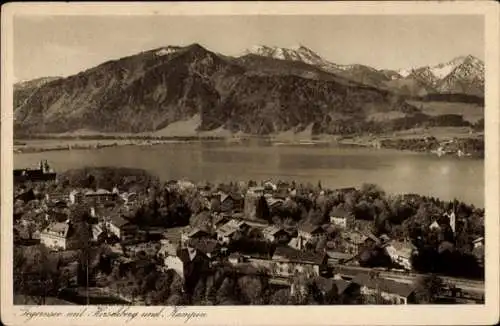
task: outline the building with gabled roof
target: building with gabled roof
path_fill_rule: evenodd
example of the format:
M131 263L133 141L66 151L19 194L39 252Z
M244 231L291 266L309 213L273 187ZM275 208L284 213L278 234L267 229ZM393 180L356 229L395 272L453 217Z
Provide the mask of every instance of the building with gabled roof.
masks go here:
M326 255L323 253L306 252L287 247L280 247L282 246L276 248L272 256L272 260L274 264L272 268L274 273L282 277L289 277L298 274L304 274L308 277L319 276L322 269L326 266L327 260Z
M271 242L276 242L287 241L289 238L289 233L284 230L283 229L273 225L270 225L262 229L262 233L265 239Z
M45 229L40 233L40 243L51 249L56 250L66 250L69 246L68 239L70 235L70 224L66 222L56 222L51 224Z
M357 274L352 281L360 285L361 289L361 294L365 296L375 296L379 295L386 301L395 304L404 304L413 303L415 300L415 289L412 284L404 283L378 277L374 278L371 277L367 274Z
M197 227L193 227L189 226L182 230L181 237L181 243L183 247L187 245L188 241L192 239L197 239L210 237L210 235L208 232Z
M349 219L351 219L352 215L345 210L344 208L340 207L334 207L330 212L329 217L330 215L330 223L334 225L339 226L343 228L347 228Z
M118 214L114 214L110 216L105 218L104 219L103 224L106 229L113 234L123 242L134 241L136 237L138 229L137 225L133 224L128 220Z
M393 262L403 267L407 270L412 270L412 257L416 252L416 248L411 242L407 241L401 242L402 241L391 240L384 248L385 250Z
M220 227L216 232L217 234L217 240L222 244L229 244L229 243L233 238L233 236L237 233L242 233L247 231L250 227L245 221L240 221L233 219L228 222Z

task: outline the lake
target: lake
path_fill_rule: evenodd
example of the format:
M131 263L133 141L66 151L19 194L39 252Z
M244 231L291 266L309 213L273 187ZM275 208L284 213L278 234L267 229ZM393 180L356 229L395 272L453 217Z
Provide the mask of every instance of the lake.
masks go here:
M450 157L437 157L432 155L391 150L331 145L283 145L279 146L266 142L250 142L231 144L223 142L185 142L147 146L122 146L97 149L14 154L14 164L16 168L33 167L42 159L46 159L57 172L88 166L113 166L142 168L164 180L186 178L194 181L227 182L231 181L275 179L317 184L319 180L323 186L329 188L358 187L365 183L374 183L380 185L387 193L414 193L438 197L444 200L456 199L484 208L484 160Z

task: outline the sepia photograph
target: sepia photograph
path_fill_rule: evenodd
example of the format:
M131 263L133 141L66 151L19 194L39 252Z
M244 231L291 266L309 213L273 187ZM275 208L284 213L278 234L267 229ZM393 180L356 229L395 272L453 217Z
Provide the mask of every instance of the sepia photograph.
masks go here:
M485 15L464 12L459 14L371 14L281 13L185 14L168 12L151 14L51 12L45 14L17 12L11 19L9 78L9 113L2 103L2 160L7 143L12 158L8 172L2 162L2 198L8 192L9 203L2 200L2 236L11 232L8 268L12 287L7 294L14 306L101 306L115 314L127 314L111 307L160 306L181 307L198 306L324 306L449 305L484 306L488 240L498 247L498 239L486 237L485 220L499 218L486 211L487 122L487 36ZM4 139L5 123L12 124L10 144ZM488 132L498 133L498 118L492 128ZM5 205L11 206L6 227Z

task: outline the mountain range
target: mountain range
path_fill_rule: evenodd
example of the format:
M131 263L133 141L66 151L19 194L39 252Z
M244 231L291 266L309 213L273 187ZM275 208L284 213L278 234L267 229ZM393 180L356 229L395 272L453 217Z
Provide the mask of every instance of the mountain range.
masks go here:
M242 56L232 57L212 52L196 43L185 47L168 46L107 62L66 78L48 77L16 84L14 88L14 105L15 129L24 133L55 133L70 132L83 129L104 132L121 132L134 133L158 131L176 122L199 117L198 131L221 128L234 132L265 134L292 130L299 131L311 126L314 133L346 133L362 130L377 117L408 118L423 114L406 101L410 96L455 93L482 96L484 87L484 64L473 56L460 57L442 65L397 71L376 69L362 65L338 65L327 61L311 50L303 46L292 49L258 46L246 51Z
M297 61L316 66L324 70L364 84L387 89L406 95L422 96L431 93L456 93L472 95L482 97L484 93L484 62L470 55L457 57L448 62L442 63L432 66L427 66L396 70L379 70L362 64L341 65L330 62L306 47L300 45L291 49L265 46L256 46L243 52L247 55L252 54L282 60Z

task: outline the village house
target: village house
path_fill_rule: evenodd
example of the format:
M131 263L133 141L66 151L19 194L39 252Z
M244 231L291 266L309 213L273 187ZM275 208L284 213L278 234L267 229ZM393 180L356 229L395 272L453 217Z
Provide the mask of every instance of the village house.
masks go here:
M285 243L289 241L289 234L284 230L273 225L268 226L261 230L265 240L272 242Z
M206 239L192 239L188 242L188 246L194 248L200 252L201 252L207 256L208 258L212 260L218 257L220 253L221 249L221 248L217 240L213 239L208 239L204 238Z
M336 226L338 226L342 228L347 228L349 219L351 218L351 214L348 213L345 209L337 207L335 207L331 210L330 215L330 223Z
M107 190L103 189L99 189L95 191L90 190L86 192L85 192L84 196L86 201L91 203L98 204L102 204L115 201L119 197L117 193L111 192Z
M247 232L250 227L246 222L233 219L219 228L216 232L217 234L217 239L220 243L225 245L229 244L236 234L241 234Z
M148 257L156 257L161 247L162 246L158 243L152 242L145 242L141 243L133 244L126 245L124 246L125 252L129 257L134 257L142 253L146 255Z
M55 190L53 191L47 192L45 195L45 200L48 202L54 203L61 202L65 202L69 201L69 194L68 194L63 191L59 190Z
M270 209L274 209L283 205L284 204L284 200L283 198L279 198L275 196L266 197L266 201L269 208Z
M207 232L198 228L194 227L186 227L186 228L182 230L181 237L181 245L182 247L186 247L189 240L194 239L209 238L210 234Z
M119 215L114 215L108 218L105 218L103 224L107 231L108 231L115 235L120 241L125 243L127 242L134 241L136 238L138 229L136 225L131 223Z
M306 242L312 240L318 240L326 238L327 234L325 230L320 226L312 225L308 224L304 224L298 228L298 236L303 238Z
M402 283L382 278L372 278L366 274L358 274L352 281L360 285L360 291L363 296L373 298L379 295L382 299L388 303L397 304L407 304L415 302L415 290L412 284Z
M275 275L283 277L289 277L297 274L301 274L310 277L319 276L321 271L326 267L327 261L326 255L324 253L320 254L311 252L305 252L288 247L278 247L274 252L272 259L273 264L272 269Z
M48 248L55 250L67 250L69 246L70 224L66 222L56 222L51 224L45 229L40 233L40 242Z
M321 276L314 278L314 282L318 289L323 296L327 296L335 287L336 289L336 293L339 303L344 304L360 304L359 299L361 294L359 284L341 279L331 278L327 278Z
M350 254L355 255L357 255L365 244L368 239L369 238L365 235L355 231L354 232L348 231L350 232L346 232L342 233L343 245L345 247L345 251Z
M327 262L329 266L333 266L345 263L353 258L353 255L341 252L330 250L325 250L325 252L327 256Z
M485 253L484 242L484 237L480 237L473 240L473 246L472 253L475 257L477 261L479 266L484 266L484 257Z
M224 225L232 219L228 216L224 214L214 214L212 217L212 223L213 227L217 229Z
M317 226L308 224L303 224L305 225L299 226L298 230L297 237L292 239L289 243L290 247L298 250L302 250L306 248L307 245L326 238L327 234L326 230L324 230L321 226Z
M227 193L220 191L218 195L220 202L220 209L222 213L230 214L234 212L239 212L243 211L244 202L244 198L241 195L232 193Z
M412 257L416 252L416 247L410 243L412 242L406 241L402 242L393 240L388 243L384 248L386 252L394 263L399 265L403 267L404 269L408 270L412 270Z

